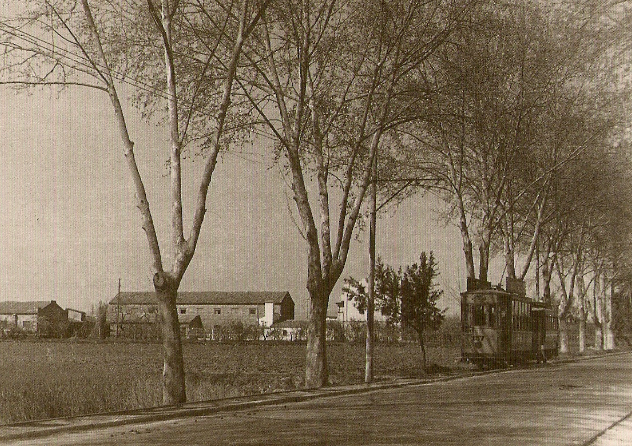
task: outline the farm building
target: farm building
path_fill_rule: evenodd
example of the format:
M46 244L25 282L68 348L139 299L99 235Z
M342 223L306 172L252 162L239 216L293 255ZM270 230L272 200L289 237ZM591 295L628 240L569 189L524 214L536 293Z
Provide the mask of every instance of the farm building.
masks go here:
M86 312L80 310L76 310L71 308L67 308L68 316L69 321L76 322L84 322L86 319Z
M308 321L298 320L285 320L274 324L268 329L265 332L266 339L290 341L301 341L307 339L307 329Z
M231 324L239 323L245 326L258 326L269 327L278 322L294 318L294 302L288 292L178 292L176 306L183 336L206 334L210 335ZM154 292L120 292L109 302L107 317L111 335L138 338L157 337L156 321L158 314L156 297Z
M55 301L51 301L48 305L38 309L37 320L37 332L40 337L66 337L69 333L69 328L68 311L59 306Z
M5 334L8 330L17 328L28 333L36 333L41 336L63 336L68 326L68 312L62 308L53 300L51 301L30 301L26 302L10 301L0 302L0 327Z
M93 328L96 323L96 319L93 317L87 316L86 312L70 308L67 308L68 316L68 335L71 336L86 337Z
M340 322L345 323L357 321L366 322L367 316L365 311L361 312L358 310L357 305L352 296L349 292L343 291L338 302L336 302L337 310L337 320ZM380 308L375 308L374 315L374 320L378 322L383 322L387 319L381 312ZM361 279L360 284L364 291L368 290L368 283L366 279Z

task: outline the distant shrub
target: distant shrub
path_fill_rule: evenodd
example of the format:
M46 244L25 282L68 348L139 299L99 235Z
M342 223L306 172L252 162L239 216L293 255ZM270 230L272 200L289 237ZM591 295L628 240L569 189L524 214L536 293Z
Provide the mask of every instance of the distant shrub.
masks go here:
M349 342L353 342L358 343L366 341L366 333L367 329L366 326L366 322L358 321L351 321L344 324L345 339Z
M17 326L12 326L6 330L5 331L7 337L11 339L22 339L27 337L27 332L21 328Z
M256 324L249 324L244 326L243 335L243 340L248 341L256 341L262 339L263 335L263 327Z
M106 302L100 301L97 308L96 313L96 322L93 327L90 337L101 339L106 339L110 334L110 326L107 320L107 314L108 306Z
M95 328L96 322L94 319L86 319L86 320L79 322L74 321L69 323L69 336L74 337L85 339L91 336Z
M326 333L326 339L330 341L339 342L346 341L345 331L345 327L342 322L338 321L328 321L326 328L327 332Z
M460 318L456 316L451 317L447 317L439 329L427 331L427 341L428 345L443 347L459 346L461 333ZM344 323L337 321L328 323L328 339L332 341L335 340L342 340L353 343L361 343L365 342L366 336L366 321L350 321ZM416 343L418 336L416 332L409 328L402 329L399 325L391 324L381 321L376 321L374 327L374 333L376 342L381 343ZM343 326L343 337L338 332L339 326Z
M70 329L71 328L70 323L66 320L51 320L44 316L38 316L37 332L40 337L51 338L60 338L67 337L71 334Z

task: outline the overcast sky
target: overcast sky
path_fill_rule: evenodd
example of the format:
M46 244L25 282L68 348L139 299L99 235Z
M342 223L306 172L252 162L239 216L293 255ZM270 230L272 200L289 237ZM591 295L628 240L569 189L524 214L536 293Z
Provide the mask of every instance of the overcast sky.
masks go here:
M0 227L3 235L0 239L0 300L56 300L63 306L87 310L100 300L109 301L116 293L120 277L123 291L152 291L152 274L146 240L135 204L133 187L124 160L120 139L107 96L98 90L74 89L58 94L49 90L18 94L3 87L0 127L4 145L0 165ZM181 285L181 290L193 291L216 290L288 290L297 303L297 318L305 318L306 247L290 217L288 207L295 208L290 192L268 157L259 155L270 151L260 145L243 148L246 153L224 155L214 174L208 199L206 217L197 251ZM439 223L434 212L440 205L436 199L418 197L381 216L378 222L378 251L387 263L397 267L415 262L422 250L434 250L439 263L440 281L447 294L454 296L464 284L463 259L458 231ZM164 256L168 256L169 216L168 179L164 165L169 153L165 128L143 122L135 109L127 107L126 113L140 169L143 176ZM363 234L352 246L344 276L364 277L368 269L367 235ZM191 221L191 196L197 187L202 162L184 162L183 182L185 224ZM332 295L331 302L336 301L340 293L340 283ZM454 299L443 301L456 308Z

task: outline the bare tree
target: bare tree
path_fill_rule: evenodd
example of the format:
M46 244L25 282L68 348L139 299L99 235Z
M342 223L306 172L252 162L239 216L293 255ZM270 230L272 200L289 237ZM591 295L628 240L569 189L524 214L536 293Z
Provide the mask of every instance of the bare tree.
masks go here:
M432 74L427 76L431 86L432 106L428 119L409 125L409 136L418 143L409 149L413 154L404 159L417 170L409 176L430 179L429 184L436 189L451 207L449 217L456 221L461 232L468 278L476 278L475 261L477 244L480 280L488 281L489 258L498 252L504 252L507 276L524 278L529 269L538 241L543 221L550 216L548 205L552 177L559 174L566 163L607 135L611 122L590 119L589 103L603 105L603 101L594 102L597 83L593 84L592 91L586 91L587 61L582 59L584 49L590 47L578 30L589 18L564 15L540 5L510 2L503 5L480 3L468 13L469 22L455 30L448 43L437 52ZM523 253L524 267L516 272L516 256ZM557 27L569 32L558 34ZM425 151L415 150L420 146L426 147Z
M274 138L283 165L289 177L300 223L299 228L306 242L308 255L308 274L307 285L310 301L306 370L306 387L318 387L328 384L326 356L325 325L329 297L345 266L351 241L371 178L372 165L385 134L417 113L425 97L425 91L410 88L409 79L444 39L449 28L452 9L450 2L406 0L392 2L343 0L304 0L298 3L284 1L276 3L263 18L262 32L248 57L251 64L252 78L243 80L242 90L259 112L266 132ZM308 184L311 174L314 178L317 200L310 201ZM332 206L330 195L340 199L338 206Z
M78 86L96 88L109 96L122 142L126 162L135 187L136 198L148 244L159 311L164 359L162 388L164 404L179 404L186 400L184 368L176 304L177 290L195 251L206 210L206 199L225 130L227 114L231 103L233 82L244 41L252 32L268 2L242 0L239 4L218 2L165 0L159 2L148 0L144 5L121 2L81 0L79 9L74 1L30 1L28 9L1 24L2 44L10 60L2 69L2 83L23 86ZM169 150L164 155L168 160L170 174L171 224L171 266L164 265L152 214L134 152L134 144L128 130L123 102L119 93L120 83L127 83L135 89L147 92L166 105L170 140ZM194 208L192 222L188 237L184 234L181 176L182 170L181 159L189 122L197 112L197 93L200 85L209 75L214 76L213 88L218 99L211 115L205 109L204 121L212 121L212 132L206 133L203 143L209 149ZM229 36L216 32L220 39L215 47L191 48L202 61L189 76L194 87L191 92L178 84L178 64L183 55L177 52L184 36L192 32L194 23L214 29L218 23L208 20L210 7L225 23L234 22L235 33ZM163 73L162 81L155 85L127 76L133 65L144 69L146 73ZM220 78L218 72L210 69L222 49L228 57ZM144 56L131 60L126 59L132 54ZM187 101L183 101L183 92L187 93Z

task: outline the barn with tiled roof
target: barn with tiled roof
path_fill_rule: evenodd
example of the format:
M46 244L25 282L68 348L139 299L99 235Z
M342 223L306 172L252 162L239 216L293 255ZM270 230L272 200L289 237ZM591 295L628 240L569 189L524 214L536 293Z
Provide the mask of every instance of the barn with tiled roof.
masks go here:
M207 292L178 292L176 303L182 334L186 336L190 329L201 330L208 334L212 333L220 327L239 322L245 326L260 326L269 327L276 323L294 318L294 302L288 291L254 291L232 292L205 291ZM142 333L156 330L155 325L158 313L156 296L154 292L120 292L110 301L108 307L108 319L111 335L123 335L129 337L143 337Z

